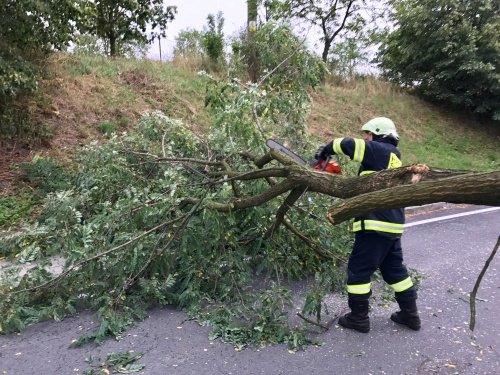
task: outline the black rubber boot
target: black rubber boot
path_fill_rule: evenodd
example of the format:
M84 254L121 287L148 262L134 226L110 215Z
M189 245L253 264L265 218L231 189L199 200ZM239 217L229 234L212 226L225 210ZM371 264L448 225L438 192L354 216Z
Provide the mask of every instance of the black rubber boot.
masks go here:
M421 326L421 321L419 317L416 302L416 300L410 300L408 301L398 301L399 306L401 311L396 312L391 315L391 320L399 324L407 326L411 329L416 331L420 330Z
M342 327L355 330L364 333L368 333L370 329L370 324L368 315L369 305L368 300L362 301L354 301L350 299L348 303L351 310L351 312L344 315L345 316L340 317L338 322Z

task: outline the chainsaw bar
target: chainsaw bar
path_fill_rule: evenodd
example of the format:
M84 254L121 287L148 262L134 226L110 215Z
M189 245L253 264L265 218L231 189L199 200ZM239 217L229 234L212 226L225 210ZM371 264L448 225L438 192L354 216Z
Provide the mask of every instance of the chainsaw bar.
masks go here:
M266 145L270 148L279 151L288 156L294 160L298 163L302 165L308 164L307 162L298 155L284 146L274 140L270 139L266 141Z

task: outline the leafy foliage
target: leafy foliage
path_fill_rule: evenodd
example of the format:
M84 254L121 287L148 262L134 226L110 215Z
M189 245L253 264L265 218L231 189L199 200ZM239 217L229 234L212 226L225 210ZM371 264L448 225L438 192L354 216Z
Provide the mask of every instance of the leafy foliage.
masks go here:
M220 63L224 56L224 36L223 32L224 20L222 13L223 12L219 12L216 17L212 14L207 15L207 26L202 35L201 40L201 45L212 63L216 64Z
M330 71L337 74L344 79L353 79L356 74L356 69L361 63L365 63L368 61L367 54L364 50L364 46L359 34L355 37L347 37L341 42L334 45L329 54L328 64L331 68Z
M180 31L176 38L176 44L174 48L174 57L181 58L195 60L201 60L201 69L208 71L219 71L222 65L225 64L225 43L223 31L224 19L221 11L215 16L210 13L207 17L207 24L202 31L191 29Z
M25 96L33 93L37 89L40 70L40 63L47 54L54 49L64 49L71 40L76 25L74 21L77 16L77 11L73 1L65 0L61 1L49 0L2 0L0 4L0 135L4 138L23 137L29 128L30 116L22 100Z
M203 53L203 49L201 45L202 32L194 29L187 29L179 32L175 39L175 45L173 53L175 57L191 58L194 57L201 57Z
M13 138L22 134L26 124L29 120L28 115L25 111L19 109L15 99L20 96L26 95L35 92L38 86L38 69L35 65L24 58L13 49L8 47L2 49L0 41L0 135L5 138Z
M73 33L75 29L75 22L69 22L75 20L77 16L77 10L74 2L69 0L3 0L0 4L0 34L2 42L24 51L29 51L38 50L49 51L53 48L60 49L67 45L72 38Z
M155 37L165 37L167 24L174 19L177 9L175 6L164 6L163 1L159 0L118 1L104 0L90 1L86 0L81 2L80 8L82 16L82 29L105 40L109 46L109 53L112 57L123 53L123 47L128 45L132 42L146 43L152 41ZM149 36L146 32L146 25L150 25L152 32Z
M279 198L251 209L220 212L213 208L217 202L231 202L235 196L253 196L267 189L265 180L236 183L224 182L207 184L207 170L224 175L224 169L189 160L203 160L216 165L229 165L238 170L255 169L254 162L240 154L240 150L263 151L265 137L292 138L299 152L313 153L305 135L305 122L309 100L305 90L308 83L317 82L310 69L295 68L282 86L270 76L260 84L247 85L235 80L229 83L218 81L207 75L207 104L214 117L214 126L204 139L189 131L181 121L172 119L159 112L145 115L131 134L113 135L105 145L92 144L82 149L73 168L63 169L48 158L37 158L31 166L24 166L28 178L48 193L37 221L18 232L7 232L2 235L1 252L15 256L16 264L31 263L32 267L22 276L12 267L0 283L0 333L23 329L26 325L48 318L60 319L80 308L94 309L101 323L97 331L80 338L76 344L92 341L101 342L107 334L117 337L137 319L145 318L148 306L171 304L184 308L201 323L213 326L213 337L219 337L241 348L251 343L284 342L297 349L310 341L300 329L289 326L289 315L294 303L285 281L316 275L315 291L334 288L343 269L335 261L328 261L305 245L303 240L282 229L266 240L265 234L273 223L276 211L283 201ZM327 199L305 193L297 210L289 213L288 218L301 233L307 233L325 253L345 256L351 239L344 227L333 228L324 220L313 220L308 217L321 217L328 203ZM298 62L321 68L320 64L301 51L295 54ZM59 259L64 261L63 270L55 273L49 265ZM278 69L274 73L287 76Z
M232 64L236 75L242 74L246 69L245 63L249 56L254 50L258 50L260 64L257 75L261 79L265 77L267 87L279 87L284 90L288 89L293 92L306 87L317 87L327 72L326 66L318 58L308 51L303 41L295 35L289 26L272 22L268 22L254 32L251 42L244 33L232 42Z
M407 87L415 88L419 94L429 99L468 108L476 112L486 114L495 119L500 120L500 80L498 74L500 67L500 48L497 37L500 33L500 9L497 1L489 0L471 1L459 0L404 0L394 2L395 10L392 18L398 28L388 34L379 54L379 60L385 76L390 80Z
M0 49L0 105L4 104L7 98L16 96L19 92L32 92L37 89L38 84L36 77L36 70L34 66L24 59L17 55L13 54L8 50Z
M74 42L74 47L72 53L79 55L85 55L89 56L96 55L108 55L110 50L109 40L98 37L98 36L87 33L83 33L76 36ZM130 41L118 44L118 48L121 56L128 58L136 58L145 56L149 48L147 41L143 40L130 40Z
M251 342L287 342L301 344L307 341L304 336L284 325L290 303L283 288L264 289L260 292L252 292L256 274L261 274L263 285L271 285L274 279L303 277L318 272L328 275L338 271L334 262L326 263L315 253L305 248L301 241L281 232L267 243L262 240L263 234L272 222L278 202L251 210L220 213L208 208L182 207L181 201L187 196L222 201L232 196L232 186L226 183L214 190L193 184L196 180L191 168L176 164L150 163L150 158L138 153L155 153L168 156L209 158L203 142L185 128L180 121L170 119L157 112L143 118L133 134L112 138L106 146L90 145L80 155L78 168L68 171L65 179L70 186L48 195L38 221L21 232L5 235L1 245L11 254L25 254L15 258L27 262L38 261L23 277L15 276L15 269L0 285L0 299L1 332L23 329L25 325L48 318L62 319L65 315L75 313L77 306L95 309L102 323L97 332L81 338L78 343L94 340L99 342L108 334L118 337L124 329L145 316L145 309L153 304L174 304L187 309L202 321L211 323L215 328L214 334L238 345L245 345ZM291 220L321 242L325 249L342 253L350 239L340 229L332 228L326 223L306 223L300 212L291 215ZM56 254L65 260L64 272L55 278L47 268ZM216 141L211 152L220 155L225 152L228 160L239 160L242 169L247 161L218 148ZM241 187L242 193L260 191L263 187L261 182ZM303 204L305 210L323 210L318 199L312 205L307 199ZM53 168L37 168L38 174L47 171L47 181L53 178ZM240 326L239 331L229 334L225 328ZM236 323L244 316L249 323L242 326ZM44 283L49 287L30 289Z
M114 352L107 355L105 360L92 357L86 358L86 360L91 366L99 369L100 370L90 369L84 371L84 375L97 375L105 373L107 374L112 373L136 373L142 370L145 366L141 364L135 364L133 363L142 357L143 353L137 353L133 351L129 351L127 352Z
M281 197L250 209L219 212L216 207L241 197L258 195L268 189L268 183L263 179L241 182L219 180L214 182L207 177L214 173L220 178L233 171L258 170L253 159L241 154L241 149L262 155L267 136L290 141L296 151L313 154L305 130L309 99L306 89L318 82L323 65L306 52L287 28L268 29L277 33L275 37L262 35L262 43L288 41L274 56L268 47L266 62L270 65L282 56L289 63L285 72L281 64L257 84L245 84L235 79L230 82L219 81L206 74L199 78L207 83L206 103L215 123L203 139L186 128L182 122L157 111L144 116L131 133L113 134L105 145L91 144L81 150L73 167L63 168L51 159L39 157L23 167L27 177L46 197L37 221L18 230L1 234L0 252L13 260L13 266L3 272L0 284L0 333L22 330L28 324L51 318L59 320L81 308L95 310L101 324L97 331L79 338L75 346L90 341L101 342L108 334L118 338L122 331L144 317L149 306L170 304L183 308L200 322L213 326L212 335L242 348L249 344L288 343L294 350L310 342L301 329L289 325L290 313L296 304L287 281L315 276L312 289L314 304L308 303L305 312L321 317L319 297L339 284L338 275L343 273L342 264L332 260L346 255L351 238L343 226L334 228L321 218L329 202L326 198L310 196L306 191L287 217L298 233L306 233L321 251L310 249L300 236L293 236L284 228L276 231L270 238L267 234L283 201Z
M25 218L29 216L37 202L37 198L30 194L24 192L15 196L4 196L0 197L0 227L6 227L15 225Z

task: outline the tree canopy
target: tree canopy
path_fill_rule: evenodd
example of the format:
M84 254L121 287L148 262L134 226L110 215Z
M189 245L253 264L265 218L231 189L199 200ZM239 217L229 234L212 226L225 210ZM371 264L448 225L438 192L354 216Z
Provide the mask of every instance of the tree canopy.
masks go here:
M485 114L500 121L500 45L498 41L500 33L500 2L492 0L478 0L473 2L465 0L398 0L391 2L395 9L392 16L396 29L389 33L382 44L378 58L385 77L392 81L404 86L414 88L420 95L433 100L468 108L475 112Z
M286 280L312 279L302 301L302 314L314 316L319 327L325 312L323 297L340 286L352 237L343 221L355 215L376 209L442 201L500 205L500 172L477 173L434 169L417 164L357 177L355 164L341 159L344 175L331 175L297 163L278 152L264 148L266 138L280 139L302 155L313 154L314 144L308 138L307 124L312 88L319 84L326 67L287 26L268 23L254 33L253 42L262 57L258 82L250 83L231 77L230 81L199 73L206 86L205 106L214 119L203 134L196 134L181 122L157 111L143 116L135 128L127 133L109 135L108 142L94 142L80 149L72 165L63 167L50 158L38 157L20 167L44 199L38 216L24 226L0 233L0 255L12 261L0 280L0 334L19 330L32 323L51 318L59 320L85 307L96 311L100 324L97 330L81 337L77 342L101 341L109 334L117 337L137 319L145 318L149 306L170 304L186 309L192 317L213 327L211 338L220 337L240 348L251 343L285 342L295 349L312 340L299 328L289 326L289 312L296 310ZM159 1L92 1L77 9L85 15L86 28L109 40L112 55L118 53L121 42L148 39L145 26L149 21L161 34L174 13L160 21L154 17L167 13ZM232 44L235 60L249 51L243 37ZM335 24L342 27L354 2L338 2L347 13ZM212 17L211 35L221 39L223 34ZM323 215L329 206L328 215L330 225ZM55 272L52 263L63 265Z
M321 56L323 61L327 62L330 49L335 39L341 37L343 32L358 28L364 23L364 19L360 16L359 11L361 6L365 5L366 0L323 0L319 1L299 0L273 0L265 3L271 13L277 18L294 18L312 25L319 27L322 33L323 49Z
M90 1L84 0L81 4L83 29L99 37L107 40L109 45L109 55L114 56L120 53L120 45L135 41L136 42L149 42L154 38L159 36L164 37L166 32L167 24L174 19L177 9L174 5L165 7L162 0L140 0L136 1L124 0L117 1L107 0L102 0ZM148 35L148 27L152 29Z
M48 51L53 48L58 49L62 49L71 40L76 29L76 25L75 21L78 16L78 10L73 1L67 0L60 1L56 0L1 0L0 5L0 41L3 49L7 43L10 48L14 47L23 51L41 50Z

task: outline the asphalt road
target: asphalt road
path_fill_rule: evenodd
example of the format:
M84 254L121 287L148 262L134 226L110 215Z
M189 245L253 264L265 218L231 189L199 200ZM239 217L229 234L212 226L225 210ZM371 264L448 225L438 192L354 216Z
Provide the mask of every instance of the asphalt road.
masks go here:
M137 362L146 365L142 374L364 374L500 374L500 254L490 264L478 294L476 330L473 338L468 328L469 318L468 294L472 289L476 278L493 248L500 233L500 210L408 227L403 237L403 246L407 265L417 269L424 275L419 292L419 305L423 326L421 331L415 332L396 325L388 319L395 305L385 306L380 299L374 299L371 317L372 329L368 335L334 327L317 338L325 343L320 347L311 346L300 352L290 353L285 345L239 351L224 343L208 341L208 329L186 319L185 314L171 309L158 309L151 311L151 317L125 333L120 342L110 339L100 346L90 345L75 349L67 348L71 341L96 325L91 314L84 313L60 322L44 322L31 327L21 334L0 336L0 374L79 374L89 367L84 359L89 356L105 357L106 353L130 350L144 352L144 357ZM409 222L466 211L477 210L478 207L453 207L434 212L409 216ZM347 308L343 296L333 295L327 300L331 311Z

